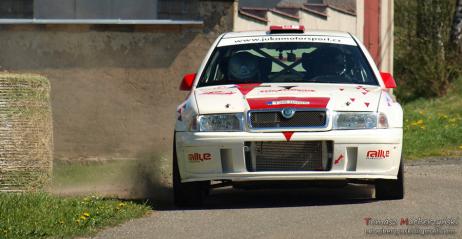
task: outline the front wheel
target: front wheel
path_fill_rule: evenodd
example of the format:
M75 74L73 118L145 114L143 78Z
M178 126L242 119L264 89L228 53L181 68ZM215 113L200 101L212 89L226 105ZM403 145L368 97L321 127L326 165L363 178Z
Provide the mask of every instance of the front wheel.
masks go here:
M403 160L401 159L400 165L397 177L397 180L380 179L375 182L376 199L383 200L394 200L403 199L404 197L404 173Z
M179 170L177 157L176 150L175 140L174 138L173 151L173 169L172 176L173 186L174 200L174 204L179 207L194 207L201 206L207 194L209 187L209 182L205 181L182 183Z

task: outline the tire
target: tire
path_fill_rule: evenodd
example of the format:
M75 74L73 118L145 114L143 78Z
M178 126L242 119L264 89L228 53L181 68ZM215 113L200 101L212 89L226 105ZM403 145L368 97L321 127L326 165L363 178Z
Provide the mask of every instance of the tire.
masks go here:
M180 207L197 207L202 205L205 198L209 189L209 181L205 181L182 183L181 178L179 170L177 157L176 150L175 140L174 138L173 153L173 170L172 174L174 201L175 206Z
M403 160L401 159L400 165L397 177L397 180L389 180L381 179L376 181L375 183L376 199L381 200L396 200L403 199L404 197L404 173Z

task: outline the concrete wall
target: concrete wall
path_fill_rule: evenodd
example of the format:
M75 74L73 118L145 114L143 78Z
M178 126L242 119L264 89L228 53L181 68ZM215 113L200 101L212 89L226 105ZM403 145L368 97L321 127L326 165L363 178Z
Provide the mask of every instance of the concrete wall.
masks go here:
M183 74L196 71L211 44L219 34L233 29L233 1L211 1L199 1L201 18L205 21L203 26L168 25L154 26L106 26L84 25L0 25L0 69L12 71L40 73L48 77L51 82L55 151L55 159L112 159L116 158L129 159L137 158L141 155L155 155L162 154L170 158L176 105L185 98L186 94L177 90Z
M279 15L281 14L275 13L270 11L269 13L268 11L268 25L298 25L299 21L296 19L291 18L283 16ZM265 26L265 27L264 31L265 30L269 29Z
M394 1L386 1L382 0L380 4L380 35L379 33L380 41L380 55L381 61L380 70L392 73L393 71L393 55L394 43L393 45L394 40L393 36L394 28Z
M158 0L132 0L128 1L124 0L55 0L34 0L34 18L41 19L157 19L157 12Z
M356 22L357 16L355 16L343 13L331 8L327 8L328 21L326 23L323 27L324 29L329 30L334 30L347 32L351 33L355 35L358 31L362 31L362 29L357 29L356 26Z
M355 36L361 41L363 41L364 37L364 10L364 1L366 0L357 0L356 3L356 16L357 14L356 23L356 28L357 30Z
M238 6L236 3L235 7L234 16L233 31L248 31L263 30L267 29L267 22L259 21L249 17L243 15L238 13Z
M358 17L340 12L331 8L327 8L327 18L322 16L317 15L317 14L305 11L300 11L300 24L305 26L307 29L320 30L325 30L342 31L349 32L355 35L358 31L356 22Z

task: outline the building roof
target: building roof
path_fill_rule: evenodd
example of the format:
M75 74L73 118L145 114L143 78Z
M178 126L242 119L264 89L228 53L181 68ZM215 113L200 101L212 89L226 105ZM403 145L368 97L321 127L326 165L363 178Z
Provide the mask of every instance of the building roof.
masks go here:
M356 16L356 0L326 0L321 4L306 3L302 3L295 1L294 2L288 1L284 1L272 8L244 7L245 6L239 7L239 14L248 17L252 19L263 23L267 23L268 21L267 13L270 12L289 18L296 20L300 19L299 18L299 12L302 11L310 13L323 18L328 18L327 12L327 8L349 15Z

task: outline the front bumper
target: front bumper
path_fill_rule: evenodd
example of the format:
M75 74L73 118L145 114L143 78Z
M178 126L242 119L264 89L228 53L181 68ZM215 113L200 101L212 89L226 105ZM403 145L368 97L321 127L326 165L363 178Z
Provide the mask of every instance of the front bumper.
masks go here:
M402 128L393 128L389 129L349 130L334 130L322 132L295 132L289 141L331 141L333 144L331 168L327 171L277 171L251 172L247 170L245 159L245 142L280 141L286 141L284 134L280 132L262 133L240 132L176 132L176 153L182 182L210 180L253 181L264 180L334 180L357 179L396 179L401 158L402 142Z

